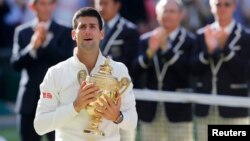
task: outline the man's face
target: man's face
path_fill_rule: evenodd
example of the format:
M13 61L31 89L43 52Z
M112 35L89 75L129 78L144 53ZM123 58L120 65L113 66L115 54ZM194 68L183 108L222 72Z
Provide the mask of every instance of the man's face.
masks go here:
M38 19L42 21L46 21L50 19L53 13L53 11L55 7L55 3L53 2L51 1L53 0L38 0L37 3L36 3L32 5L31 5L33 10L36 12Z
M211 11L213 15L214 15L216 19L221 20L229 20L233 18L233 14L236 8L236 4L235 4L234 0L210 0Z
M158 21L163 27L168 29L169 27L170 29L178 27L180 25L182 18L182 14L179 6L175 2L170 0L170 2L169 0L165 6L164 6L162 11L158 13L157 12L157 17Z
M95 0L95 8L99 11L105 22L109 21L110 20L118 13L120 8L120 4L118 2L114 2L114 0Z
M91 17L88 16L84 17L79 17L77 21L78 21L78 24L76 29L72 30L72 39L76 41L77 45L80 49L91 49L95 48L99 49L99 44L101 39L102 40L104 35L102 31L99 28L99 26L98 21L96 17Z

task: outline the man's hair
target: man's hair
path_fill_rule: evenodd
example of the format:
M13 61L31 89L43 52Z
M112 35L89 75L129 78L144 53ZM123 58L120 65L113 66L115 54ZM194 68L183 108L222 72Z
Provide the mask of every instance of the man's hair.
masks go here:
M101 31L103 27L103 23L102 18L98 11L95 9L91 7L86 7L82 8L75 13L72 21L73 29L76 29L78 25L78 18L83 17L96 17L98 21L99 27L99 28Z
M211 7L215 5L215 4L214 0L209 0L209 3ZM236 4L236 0L232 0L233 4Z
M29 0L29 3L32 4L36 4L39 0ZM51 0L52 3L54 3L58 0Z
M116 3L117 2L121 2L121 0L112 0Z

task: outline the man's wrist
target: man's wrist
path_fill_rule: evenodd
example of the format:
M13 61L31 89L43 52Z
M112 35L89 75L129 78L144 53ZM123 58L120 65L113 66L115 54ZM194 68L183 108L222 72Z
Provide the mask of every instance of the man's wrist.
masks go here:
M120 110L119 115L115 121L112 121L116 124L118 124L122 122L123 120L123 115L121 111Z
M73 106L76 112L79 113L80 111L80 109L76 106L76 102L74 100L73 105Z

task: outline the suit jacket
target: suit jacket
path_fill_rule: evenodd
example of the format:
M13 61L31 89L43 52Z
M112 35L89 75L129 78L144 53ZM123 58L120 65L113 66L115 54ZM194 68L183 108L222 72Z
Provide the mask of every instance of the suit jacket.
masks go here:
M156 55L151 59L147 58L146 51L148 47L148 39L152 36L152 32L147 33L141 36L140 51L138 58L134 61L133 66L133 70L132 72L134 76L138 76L144 72L148 73L146 79L146 84L145 84L148 89L156 90L177 91L181 89L185 89L189 87L189 80L188 82L189 76L189 60L192 48L194 44L194 36L187 32L184 28L180 28L180 29L176 37L172 43L172 47L165 52L158 51ZM165 103L165 109L169 120L173 122L191 121L192 117L191 108L191 104L167 103ZM156 102L137 101L137 108L138 114L140 119L147 122L151 122L154 118L156 113L156 108L158 103ZM158 80L162 79L162 83Z
M110 30L111 30L103 40L103 45L101 46L101 50L104 56L108 56L107 55L111 56L113 60L117 61L122 62L128 67L130 73L131 69L130 70L132 62L136 55L138 46L140 45L138 44L139 38L139 33L137 30L135 25L122 17L119 17L118 21L115 24Z
M226 42L225 46L223 50L217 50L214 54L210 55L207 52L207 47L204 38L204 29L198 30L197 35L197 45L191 62L192 66L192 71L197 77L198 81L196 87L196 92L201 93L224 95L239 96L248 96L247 83L247 74L249 58L250 44L250 36L246 31L241 25L236 23L233 29ZM232 108L223 106L219 106L219 112L220 116L225 117L246 117L248 114L248 110L245 108ZM197 104L195 107L195 112L197 116L206 116L209 110L209 106Z
M34 32L33 28L34 26L33 22L27 23L20 26L16 28L14 36L14 42L13 51L11 59L11 63L14 69L21 72L21 78L19 86L16 109L20 114L31 115L35 115L35 112L37 105L38 100L40 95L39 86L43 79L48 68L57 63L66 59L71 56L72 56L74 43L71 37L71 29L65 27L60 25L53 21L52 21L50 25L49 30L50 37L45 37L48 39L46 45L44 45L37 50L35 55L32 55L31 47L29 45L32 36Z

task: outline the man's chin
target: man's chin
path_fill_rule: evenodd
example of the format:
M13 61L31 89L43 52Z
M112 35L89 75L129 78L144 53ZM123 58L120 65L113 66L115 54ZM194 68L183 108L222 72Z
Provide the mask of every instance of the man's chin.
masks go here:
M90 49L95 47L96 46L92 43L90 44L84 44L82 47L87 49L88 47Z

